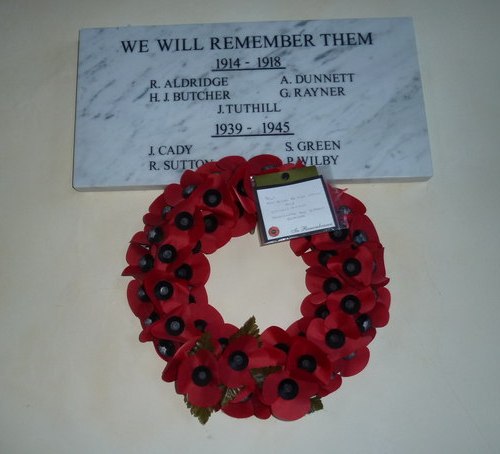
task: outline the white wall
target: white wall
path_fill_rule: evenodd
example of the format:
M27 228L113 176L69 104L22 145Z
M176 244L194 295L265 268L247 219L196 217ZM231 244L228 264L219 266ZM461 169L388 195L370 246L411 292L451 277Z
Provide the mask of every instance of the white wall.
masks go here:
M499 321L500 122L499 2L455 0L309 0L200 1L148 0L138 1L1 0L0 8L0 453L137 453L310 452L389 453L497 452L500 448ZM325 410L293 423L232 419L217 413L204 428L189 415L172 385L161 382L162 365L150 347L136 341L139 327L125 300L126 279L120 277L129 237L141 227L141 217L157 191L78 193L71 186L78 29L87 27L184 23L389 16L414 16L435 173L429 183L355 184L348 189L364 201L385 245L393 299L391 324L377 334L368 368L325 399ZM212 259L213 272L208 291L227 320L240 324L253 312L262 323L284 325L296 318L303 291L303 267L291 259L286 245L275 246L272 254L257 247L255 237L246 237L229 245ZM228 297L229 290L222 285L224 274L239 253L249 255L260 290L253 298L243 290L237 303ZM277 287L267 280L270 269L279 269ZM249 283L233 282L230 288L237 292Z

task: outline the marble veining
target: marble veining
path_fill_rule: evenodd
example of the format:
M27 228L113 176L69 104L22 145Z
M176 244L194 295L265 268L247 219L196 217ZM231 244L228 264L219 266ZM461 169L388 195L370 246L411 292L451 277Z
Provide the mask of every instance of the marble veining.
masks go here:
M324 176L340 181L382 181L427 179L433 174L413 24L410 18L361 19L107 28L80 30L73 183L78 190L153 188L177 181L183 170L233 153L249 157L261 153L274 153L286 160L304 159L307 164L317 164ZM253 47L245 37L276 37L297 36L297 46ZM241 67L226 71L217 70L217 59L239 59ZM191 79L212 81L210 86L179 86ZM216 134L229 126L241 125L240 135ZM232 49L223 48L226 36L228 48L239 38L247 47ZM323 76L337 74L335 81L327 81ZM277 67L257 68L259 64L270 63ZM204 99L214 92L220 99ZM174 96L195 97L177 101ZM169 42L172 47L167 51L164 44ZM223 80L225 85L212 85Z

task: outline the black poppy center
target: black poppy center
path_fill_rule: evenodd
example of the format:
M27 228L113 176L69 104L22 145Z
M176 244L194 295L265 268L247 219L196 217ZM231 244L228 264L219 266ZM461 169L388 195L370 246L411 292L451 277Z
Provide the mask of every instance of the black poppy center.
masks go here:
M194 222L193 216L190 213L186 212L180 212L175 218L175 224L178 229L183 230L188 230L193 226Z
M176 336L181 334L184 330L185 324L183 320L179 317L175 316L169 318L166 322L165 327L166 331L171 335Z
M212 378L212 374L209 368L205 366L198 366L193 370L192 375L192 380L196 385L201 387L205 386L209 384Z
M236 201L236 206L238 210L238 217L241 218L245 213L245 211L242 205L239 201Z
M328 294L339 290L343 287L341 283L338 279L334 278L329 278L324 281L323 288L324 292Z
M141 301L146 302L150 301L150 300L143 286L142 286L138 288L137 292L137 296Z
M315 312L316 317L318 317L324 319L330 314L330 312L328 308L325 304L319 305Z
M360 230L356 230L353 234L353 239L356 244L360 245L368 241L368 239L367 235L364 231Z
M163 339L159 341L158 346L158 351L161 355L166 357L170 357L174 355L176 349L174 344L172 341Z
M182 196L185 198L187 198L193 193L196 188L196 185L189 185L185 187L182 192Z
M281 381L278 386L278 393L281 398L285 400L292 400L298 395L299 391L299 387L296 381L292 379L288 378Z
M177 251L175 247L169 244L161 246L158 252L158 257L161 262L166 263L170 263L174 261L175 261L177 255Z
M173 287L171 283L167 281L161 281L156 284L156 285L154 289L154 292L157 298L161 300L166 300L172 297L174 291Z
M215 215L211 214L204 217L205 231L207 233L212 233L217 229L218 225L218 221Z
M154 262L154 258L150 254L146 254L140 258L138 265L140 267L141 271L146 272L152 269L153 267Z
M148 318L144 320L144 324L147 326L149 326L158 321L160 317L159 316L156 312L152 312Z
M203 200L206 205L210 207L215 207L221 203L222 197L221 193L217 190L213 189L210 189L205 192L203 196Z
M337 329L331 329L325 336L325 341L328 346L333 349L337 349L342 347L345 343L345 336L343 332Z
M274 347L279 349L286 353L288 353L289 350L289 346L287 344L283 343L278 343L274 345Z
M207 324L207 323L205 320L199 319L194 322L194 324L195 328L203 332L205 331Z
M192 250L193 254L196 254L200 252L201 251L201 247L202 247L201 241L197 241L196 245L195 246Z
M235 351L229 356L228 361L229 365L233 370L238 371L244 370L248 365L249 361L249 359L246 353L242 351Z
M301 355L303 356L299 357L297 363L298 367L311 373L315 371L317 367L317 362L315 358L311 355Z
M343 270L347 275L352 277L358 275L361 271L361 264L358 259L352 258L350 258L343 262Z
M168 214L173 208L173 207L169 205L165 205L167 206L163 207L161 214L162 218L165 219L165 218Z
M347 229L337 229L339 230L334 230L330 232L329 233L330 238L335 241L337 242L341 242L342 241L348 236L349 232L349 230Z
M356 323L361 332L364 333L368 331L371 327L372 325L370 317L366 314L362 314L356 319Z
M342 310L348 314L352 314L351 315L356 313L360 310L361 306L360 300L355 296L353 295L346 295L341 301L341 306Z
M148 241L152 243L159 243L163 238L163 230L159 227L155 227L148 231Z
M335 250L323 250L325 251L321 251L318 255L318 260L321 265L326 266L329 259L334 256L338 254L337 253Z
M236 188L239 194L246 196L247 195L246 191L244 187L244 182L243 180L239 180L236 186Z
M222 337L218 339L219 344L223 347L226 347L229 343L229 339L225 337Z
M175 276L180 279L189 280L193 277L193 271L191 266L187 264L184 264L177 268L175 272Z

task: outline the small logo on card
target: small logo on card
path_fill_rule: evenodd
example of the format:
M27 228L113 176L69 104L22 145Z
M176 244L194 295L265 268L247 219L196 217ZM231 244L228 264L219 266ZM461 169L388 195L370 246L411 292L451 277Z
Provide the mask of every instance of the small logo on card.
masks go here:
M279 235L280 231L278 227L274 226L273 226L268 229L268 233L270 237L275 237Z

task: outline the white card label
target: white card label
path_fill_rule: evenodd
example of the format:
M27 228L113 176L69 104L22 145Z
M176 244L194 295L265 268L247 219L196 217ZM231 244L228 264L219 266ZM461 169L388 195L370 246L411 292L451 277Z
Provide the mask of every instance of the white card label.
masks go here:
M257 198L260 209L262 231L261 236L263 243L280 241L336 228L337 226L330 201L322 177L315 178L286 185L256 189Z

